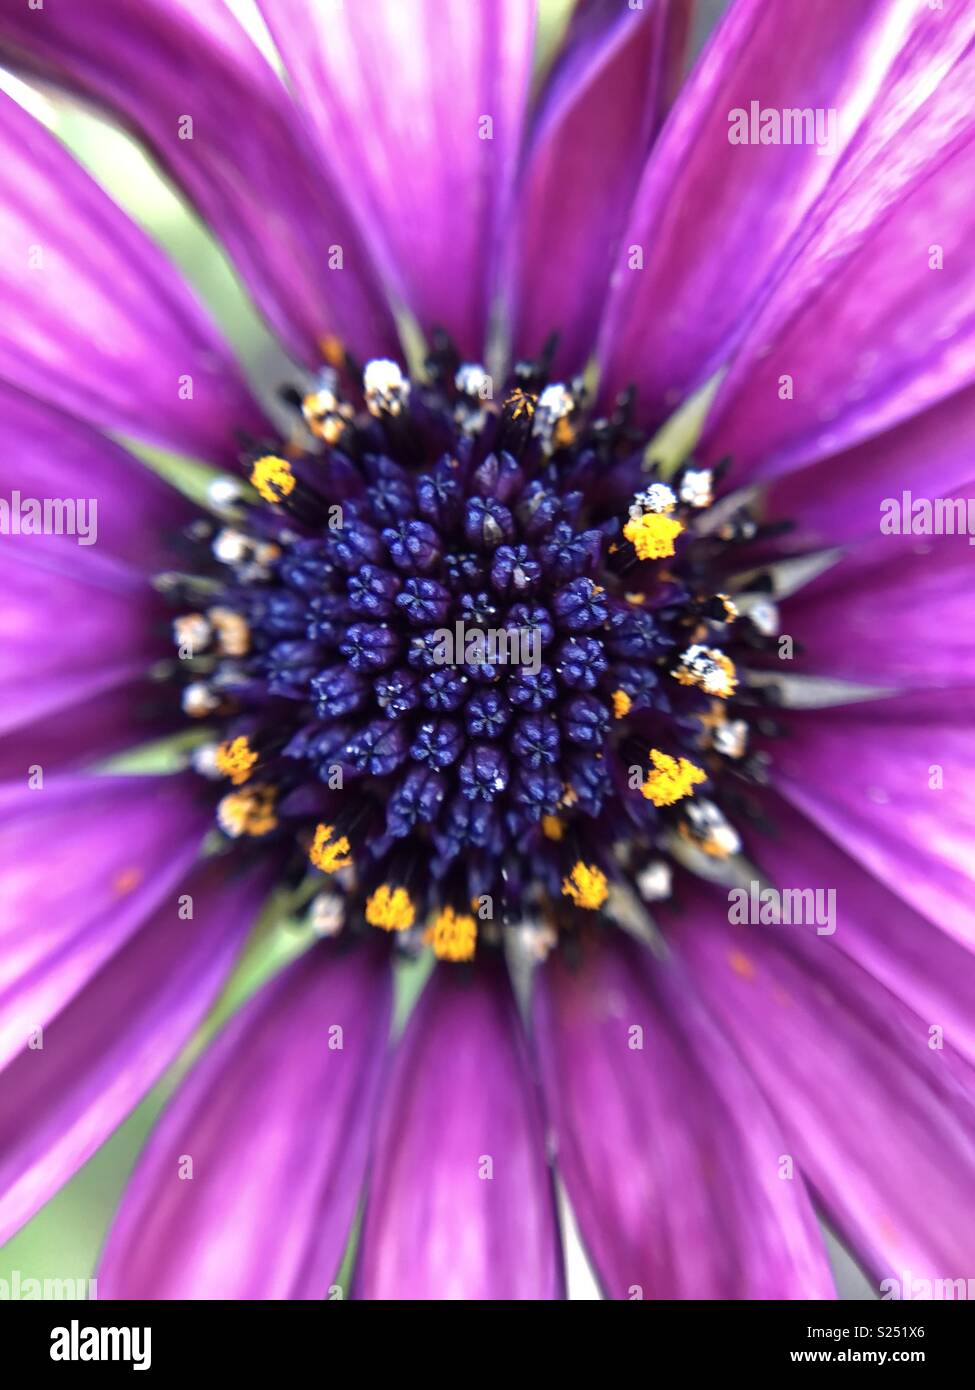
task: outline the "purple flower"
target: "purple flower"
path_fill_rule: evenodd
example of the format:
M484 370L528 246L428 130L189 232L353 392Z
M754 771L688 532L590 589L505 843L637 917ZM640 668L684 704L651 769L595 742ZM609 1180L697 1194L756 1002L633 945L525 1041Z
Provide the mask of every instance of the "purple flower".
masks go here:
M98 536L4 534L0 828L0 1241L19 1226L86 1160L198 1032L272 887L310 904L308 948L238 1010L176 1091L130 1180L98 1269L102 1297L325 1298L334 1284L363 1198L352 1293L363 1298L560 1298L564 1291L554 1167L607 1297L830 1298L834 1291L816 1214L825 1217L873 1277L964 1277L975 1251L972 1067L975 1057L972 555L962 535L879 527L885 501L966 499L975 393L973 9L884 0L736 0L678 94L690 0L581 0L540 93L530 100L535 13L531 0L374 0L317 10L310 0L258 0L291 84L286 86L219 0L91 0L0 14L0 62L102 106L137 136L208 223L299 370L283 425L255 400L218 331L166 259L32 116L1 98L1 495L96 499ZM139 464L118 439L144 440L224 469L200 511ZM203 732L188 767L172 776L99 775L106 754L190 728ZM395 971L424 952L436 961L402 1034L389 1044Z

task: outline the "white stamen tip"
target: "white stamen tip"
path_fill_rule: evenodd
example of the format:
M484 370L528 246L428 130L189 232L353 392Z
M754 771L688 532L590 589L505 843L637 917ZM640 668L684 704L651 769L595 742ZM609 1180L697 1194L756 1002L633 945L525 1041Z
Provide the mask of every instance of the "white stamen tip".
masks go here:
M243 532L230 528L225 528L218 533L212 544L212 553L219 562L231 565L240 563L248 556L251 546L249 539Z
M409 399L410 384L403 374L398 364L388 359L374 359L365 365L363 380L366 403L370 413L377 416L384 412L395 416L400 414Z
M239 481L230 477L216 477L207 485L207 497L210 505L217 509L223 509L238 505L242 498L242 491Z
M216 756L218 745L214 743L205 743L194 748L191 755L191 763L194 770L199 774L211 780L223 780L223 775L217 767Z
M710 470L698 470L692 469L685 472L680 485L680 496L682 501L695 508L703 508L711 505L713 498L713 476Z
M205 682L193 682L185 687L182 693L181 702L184 713L195 718L202 718L214 712L220 707L221 699Z
M483 366L477 363L462 363L455 375L455 388L464 395L481 399L490 398L491 392L491 378Z
M666 861L658 860L650 863L636 875L636 885L642 899L648 902L666 900L672 895L672 868Z
M694 837L709 846L713 852L717 850L722 857L736 854L741 848L741 840L736 831L713 802L701 798L697 798L686 806L686 816Z
M715 750L722 755L736 759L742 757L746 750L748 738L748 724L743 720L732 720L715 727L712 736L712 744Z
M552 383L543 389L538 399L532 426L534 435L540 438L546 448L551 448L557 424L571 414L575 406L575 400L563 383Z
M677 500L676 494L668 485L661 483L655 483L636 494L630 509L631 518L636 519L647 512L658 513L666 513L670 511L676 506Z
M344 924L344 900L338 893L322 892L313 899L309 915L309 924L315 935L324 938L335 937L340 933Z

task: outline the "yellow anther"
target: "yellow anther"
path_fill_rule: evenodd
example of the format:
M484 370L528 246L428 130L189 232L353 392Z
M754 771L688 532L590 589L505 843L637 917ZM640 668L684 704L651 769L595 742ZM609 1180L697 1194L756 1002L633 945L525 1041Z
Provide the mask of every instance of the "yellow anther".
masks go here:
M303 417L310 431L325 442L333 445L338 442L347 424L354 417L354 411L348 403L340 400L330 385L326 384L304 396L302 403Z
M221 654L233 657L242 657L248 653L250 646L250 631L246 620L237 612L229 608L219 606L208 610L207 617L217 636L218 646Z
M671 673L680 684L687 686L697 686L710 695L725 699L732 695L738 683L734 663L721 650L694 645L682 654L677 668Z
M727 715L725 705L719 700L712 700L707 712L695 715L702 728L702 733L698 741L699 746L703 748L709 748L713 746L714 736L717 731L727 725Z
M649 754L655 769L648 773L641 788L642 794L657 807L673 805L691 794L694 786L707 780L706 773L686 758L677 758L653 748Z
M539 397L516 387L504 401L504 407L509 410L513 420L525 417L529 420L533 418Z
M623 529L624 537L633 545L640 560L660 559L674 555L676 538L684 529L683 523L673 517L663 513L647 512L641 516L629 519Z
M225 833L234 838L244 835L251 836L261 836L275 829L278 823L274 810L276 789L268 785L228 794L219 802L217 809L218 822Z
M242 735L230 741L222 742L217 748L215 756L215 767L221 775L230 779L236 787L247 780L258 761L258 755L251 747L247 738Z
M552 436L554 445L558 448L567 448L574 442L576 435L575 430L567 417L561 417L556 424Z
M212 634L210 624L205 616L197 612L177 616L173 622L173 636L177 647L193 656L205 650L210 641Z
M415 907L407 891L400 886L392 890L388 884L383 884L373 892L367 900L365 913L367 922L372 925L388 931L405 931L413 925L415 918Z
M646 600L646 594L637 592L626 592L624 596L627 602L636 606L641 606L645 604Z
M312 845L309 851L309 858L312 864L326 874L331 874L352 865L351 846L347 837L343 835L333 840L334 826L319 824L316 828Z
M622 689L618 689L612 693L614 716L617 719L621 719L629 712L632 707L632 701L630 696Z
M253 465L249 479L264 501L274 504L293 493L296 481L291 465L281 457L269 455L259 458Z
M345 351L344 346L340 338L333 334L328 334L321 337L318 344L325 362L333 368L341 368L345 362Z
M568 877L563 879L561 887L562 894L571 898L578 907L593 910L598 909L605 901L608 895L608 886L606 876L597 866L578 861L573 867Z
M466 961L474 958L477 933L476 923L472 917L466 914L456 914L453 908L448 906L439 913L424 934L424 941L431 946L438 959L454 961Z
M339 441L348 421L348 415L339 410L324 409L316 396L306 396L303 402L303 414L311 433L333 447Z
M559 841L563 838L564 832L564 825L558 816L550 815L544 815L541 819L541 826L545 837L553 841Z

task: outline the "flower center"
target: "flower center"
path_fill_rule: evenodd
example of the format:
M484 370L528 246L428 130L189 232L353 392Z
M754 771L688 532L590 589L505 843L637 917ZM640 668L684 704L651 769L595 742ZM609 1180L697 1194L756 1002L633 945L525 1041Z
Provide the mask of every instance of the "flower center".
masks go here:
M312 917L324 933L381 929L413 948L426 941L444 959L463 960L518 927L543 950L560 934L625 916L628 901L662 896L676 851L721 859L738 851L739 839L721 807L729 766L748 777L761 771L748 752L748 705L729 718L729 703L742 701L739 674L726 646L745 640L752 649L770 641L770 624L743 614L721 588L730 549L758 533L745 511L719 523L711 517L714 476L693 464L661 477L622 397L611 415L594 415L582 382L550 383L543 363L520 363L498 394L483 366L458 361L447 343L437 344L423 380L410 381L394 362L372 360L359 375L348 362L327 368L306 395L290 394L298 422L291 442L248 454L249 485L221 478L210 493L223 525L191 527L199 577L177 587L179 597L207 598L174 621L185 712L214 730L194 755L198 771L231 784L216 806L217 825L229 840L291 852L292 868L322 880Z

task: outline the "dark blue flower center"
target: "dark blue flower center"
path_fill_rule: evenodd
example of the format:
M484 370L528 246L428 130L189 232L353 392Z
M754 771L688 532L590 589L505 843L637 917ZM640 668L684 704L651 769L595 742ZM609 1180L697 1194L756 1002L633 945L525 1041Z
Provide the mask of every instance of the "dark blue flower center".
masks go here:
M581 383L548 383L543 366L522 363L496 396L484 370L439 345L422 382L410 382L392 362L370 362L360 386L347 367L328 369L298 404L309 432L297 446L251 452L251 489L222 484L214 497L228 524L211 540L219 583L208 609L179 618L175 634L192 648L184 706L215 724L218 740L197 755L201 770L230 779L217 818L231 839L295 849L295 864L325 876L330 920L361 920L415 937L426 924L437 953L461 960L507 925L535 921L563 926L613 908L676 833L700 854L728 855L737 838L715 802L703 799L723 760L712 731L725 728L739 682L724 648L738 613L729 599L715 596L715 551L742 536L706 537L698 524L711 499L711 474L688 464L666 480L655 474L624 398L610 415L593 418Z

